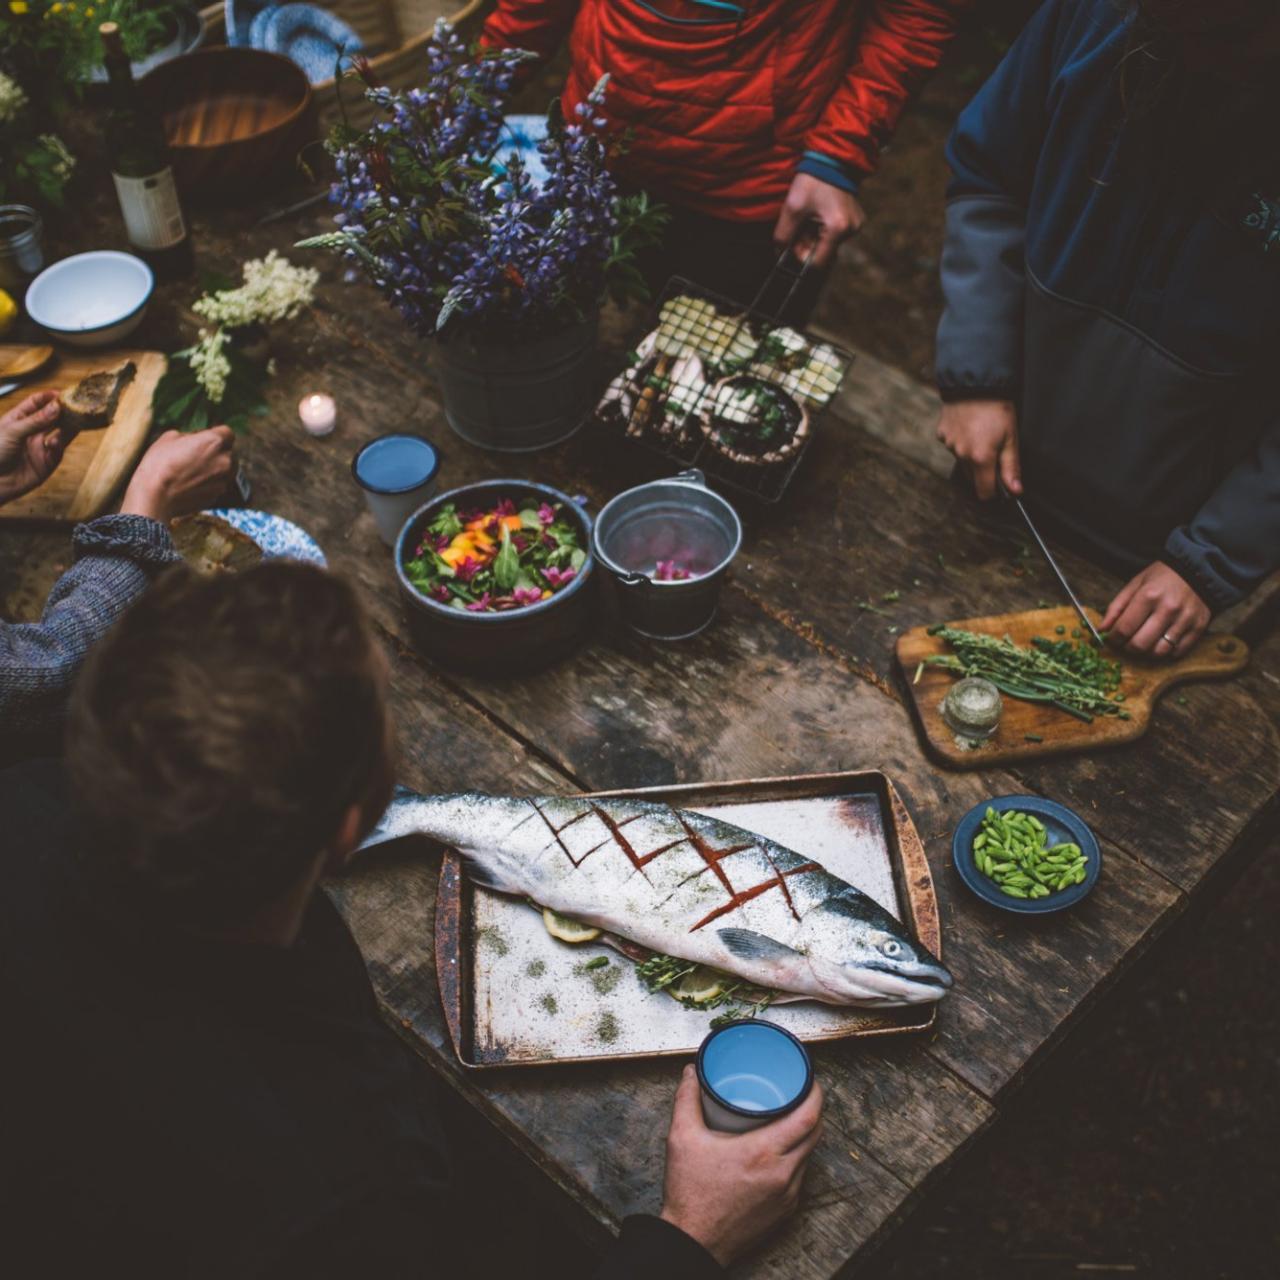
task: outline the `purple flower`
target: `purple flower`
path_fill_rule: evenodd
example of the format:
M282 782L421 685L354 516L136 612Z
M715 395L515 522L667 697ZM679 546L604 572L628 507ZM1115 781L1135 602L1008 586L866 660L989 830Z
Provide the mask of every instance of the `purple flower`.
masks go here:
M549 566L540 570L543 576L554 590L564 587L576 577L576 570L572 568L562 570L553 566Z
M538 519L543 526L548 526L554 523L556 518L556 513L548 503L544 502L539 507L537 513Z
M468 602L465 606L466 611L476 612L485 611L489 609L492 603L490 595L486 590L476 601Z
M484 567L480 561L468 555L463 557L455 567L456 576L465 583L470 582Z
M431 588L430 594L430 598L440 603L447 604L451 601L452 597L450 591L444 584L438 583Z
M525 606L537 603L542 599L542 592L537 587L516 587L511 595L518 606Z
M365 92L376 113L367 132L335 146L331 198L342 237L332 243L353 267L358 265L414 330L425 336L459 326L517 336L567 322L599 302L622 225L616 187L605 163L604 78L567 121L555 114L539 147L548 178L535 184L518 154L500 155L505 110L518 65L530 56L516 50L487 50L472 58L450 25L439 22L426 49L423 84L405 91L374 85Z

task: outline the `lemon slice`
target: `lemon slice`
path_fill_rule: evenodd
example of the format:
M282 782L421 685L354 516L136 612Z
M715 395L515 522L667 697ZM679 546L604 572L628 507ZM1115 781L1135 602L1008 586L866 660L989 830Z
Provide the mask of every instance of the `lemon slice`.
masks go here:
M0 336L4 335L13 326L18 314L18 306L12 297L2 289L0 289Z
M543 908L542 915L544 926L552 936L567 943L576 944L594 941L601 936L601 930L561 915L547 908Z
M705 966L698 966L666 989L669 994L683 1003L703 1004L722 994L725 988L724 976Z

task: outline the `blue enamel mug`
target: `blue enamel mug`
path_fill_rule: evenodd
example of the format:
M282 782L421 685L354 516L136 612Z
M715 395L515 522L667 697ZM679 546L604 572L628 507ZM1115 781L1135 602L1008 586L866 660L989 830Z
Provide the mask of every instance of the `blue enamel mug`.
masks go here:
M758 1019L744 1019L712 1031L703 1041L697 1053L696 1069L701 1091L703 1114L707 1127L723 1132L740 1133L755 1129L789 1114L803 1102L812 1088L814 1075L811 1059L801 1041L776 1023Z

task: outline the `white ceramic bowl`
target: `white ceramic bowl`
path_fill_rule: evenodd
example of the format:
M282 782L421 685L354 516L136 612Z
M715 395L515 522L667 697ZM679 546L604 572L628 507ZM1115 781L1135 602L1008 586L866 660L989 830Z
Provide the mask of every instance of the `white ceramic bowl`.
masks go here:
M137 257L121 252L104 250L84 253L65 258L42 271L29 286L24 303L28 313L53 339L74 347L101 347L114 344L133 332L142 321L154 288L154 277L150 267Z

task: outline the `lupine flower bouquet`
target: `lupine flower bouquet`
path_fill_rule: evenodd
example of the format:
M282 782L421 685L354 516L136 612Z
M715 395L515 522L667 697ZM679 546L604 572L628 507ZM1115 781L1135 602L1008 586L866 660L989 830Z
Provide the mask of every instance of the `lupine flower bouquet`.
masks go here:
M664 216L641 195L621 196L607 168L609 150L602 113L607 76L569 121L553 106L546 139L539 146L548 175L540 185L531 179L517 152L503 153L503 112L518 65L533 56L516 50L467 51L448 23L441 20L428 47L425 84L404 92L370 84L365 94L380 114L366 133L339 128L329 144L338 172L332 193L339 230L300 243L335 250L360 267L417 334L448 341L463 336L510 343L543 336L591 316L606 294L643 298L643 284L633 261L635 250L654 239ZM357 64L357 71L369 78L368 64Z

